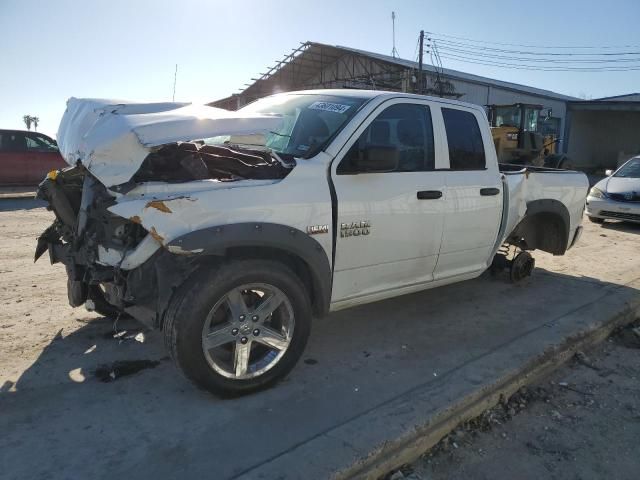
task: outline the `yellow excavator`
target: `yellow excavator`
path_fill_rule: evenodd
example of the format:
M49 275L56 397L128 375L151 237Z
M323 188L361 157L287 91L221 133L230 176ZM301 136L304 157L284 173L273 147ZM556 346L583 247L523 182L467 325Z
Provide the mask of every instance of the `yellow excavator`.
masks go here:
M492 135L498 157L500 163L516 164L526 166L531 165L562 169L571 169L572 165L567 156L556 152L558 140L557 135L551 134L545 134L541 132L544 122L549 120L551 116L551 110L547 110L547 117L541 118L542 105L518 103L507 105L488 105Z

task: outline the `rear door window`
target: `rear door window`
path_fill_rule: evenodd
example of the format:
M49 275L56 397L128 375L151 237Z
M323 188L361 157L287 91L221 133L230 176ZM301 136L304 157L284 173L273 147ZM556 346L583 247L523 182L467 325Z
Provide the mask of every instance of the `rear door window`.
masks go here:
M462 110L443 108L442 111L448 144L450 165L450 170L482 170L486 168L486 162L484 146L481 131L474 113Z
M0 132L0 150L4 152L21 152L26 151L26 142L24 134L21 132L12 132Z

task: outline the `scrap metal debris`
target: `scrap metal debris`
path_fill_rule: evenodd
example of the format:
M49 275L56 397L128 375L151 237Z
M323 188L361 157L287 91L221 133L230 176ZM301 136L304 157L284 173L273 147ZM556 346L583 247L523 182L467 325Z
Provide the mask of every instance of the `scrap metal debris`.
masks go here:
M94 372L94 376L103 382L108 383L122 377L132 375L146 369L155 368L160 364L160 360L131 360L127 361L117 361L110 364L98 366Z
M140 331L131 333L127 330L112 330L114 331L109 331L104 334L104 338L109 339L114 339L121 343L132 340L140 343L144 343L146 341L146 337L144 333ZM89 353L88 351L84 353Z

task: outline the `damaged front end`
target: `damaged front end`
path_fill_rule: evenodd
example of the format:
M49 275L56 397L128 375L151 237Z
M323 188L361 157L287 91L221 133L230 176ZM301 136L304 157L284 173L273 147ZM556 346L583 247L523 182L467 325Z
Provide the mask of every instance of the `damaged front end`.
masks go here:
M47 250L52 264L61 263L66 266L69 304L74 307L86 305L88 309L111 317L126 313L153 327L159 325L172 291L195 269L194 259L164 249L163 239L152 226L147 230L138 216L127 218L111 213L110 208L128 201L126 193L148 182L184 183L199 180L213 180L215 184L251 179L272 180L283 178L292 170L263 150L256 150L234 146L209 146L195 141L164 146L150 154L130 182L108 189L93 176L90 171L81 165L50 173L39 186L37 197L47 201L56 218L38 239L35 255L36 262ZM167 214L173 213L163 200L148 199L145 207Z
M202 110L180 104L112 104L107 101L70 99L57 136L62 154L71 167L49 173L40 185L37 196L48 203L56 218L37 240L35 261L48 251L51 264L62 263L66 267L69 304L74 307L83 305L104 315L115 316L126 313L155 328L160 325L172 292L196 267L194 257L174 254L165 248L163 236L156 231L153 214L172 212L163 202L183 198L179 191L208 190L244 180L276 181L285 177L296 163L285 161L266 147L248 144L280 122L276 116L242 115L210 108ZM206 144L205 139L227 135L228 142L221 144ZM145 205L135 214L125 214L122 210L141 203Z
M37 197L47 201L56 218L38 239L35 254L35 261L48 251L51 264L62 263L66 266L69 305L76 307L84 304L106 315L113 315L123 311L126 307L122 290L126 290L127 272L120 269L127 256L127 252L133 252L149 234L141 225L110 213L107 209L116 203L115 197L81 165L51 172L39 186ZM121 251L120 261L110 265L102 259L105 251Z

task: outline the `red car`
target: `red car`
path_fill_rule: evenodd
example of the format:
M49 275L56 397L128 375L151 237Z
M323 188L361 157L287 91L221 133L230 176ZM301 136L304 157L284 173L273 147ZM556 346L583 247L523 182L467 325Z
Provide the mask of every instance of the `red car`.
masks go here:
M53 139L41 133L28 131L10 130L0 130L0 186L17 185L38 185L49 171L67 166L59 152L57 144Z

